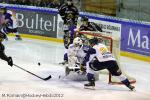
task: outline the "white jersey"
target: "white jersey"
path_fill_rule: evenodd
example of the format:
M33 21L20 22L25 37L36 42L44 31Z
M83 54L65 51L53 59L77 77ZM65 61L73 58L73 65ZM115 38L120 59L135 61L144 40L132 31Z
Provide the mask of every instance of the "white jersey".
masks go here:
M92 47L96 50L96 55L95 53L96 58L100 61L98 62L103 62L113 60L115 60L114 56L111 54L107 47L103 44L100 43Z
M72 44L70 45L69 46L68 51L68 55L69 59L71 57L76 57L76 61L80 63L82 63L84 58L85 57L87 52L89 48L88 46L82 45L81 47L77 47L73 44Z

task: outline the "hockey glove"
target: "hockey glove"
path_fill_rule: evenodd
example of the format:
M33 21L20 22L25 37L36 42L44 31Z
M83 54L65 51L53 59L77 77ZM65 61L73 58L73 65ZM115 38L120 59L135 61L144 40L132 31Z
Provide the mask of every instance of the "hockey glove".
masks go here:
M81 71L86 71L85 65L84 67L81 63L80 68Z
M8 62L7 60L8 64L9 65L12 67L13 66L13 62L12 57L8 57Z

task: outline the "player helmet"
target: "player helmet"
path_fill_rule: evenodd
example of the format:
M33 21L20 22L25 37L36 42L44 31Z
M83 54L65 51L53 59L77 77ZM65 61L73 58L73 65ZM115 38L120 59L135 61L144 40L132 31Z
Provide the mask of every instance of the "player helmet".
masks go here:
M92 46L96 44L98 44L99 40L95 37L89 40L89 44Z
M88 22L89 18L88 20L88 17L84 16L82 18L81 16L81 21L84 21Z
M77 47L82 45L83 43L82 39L78 37L77 37L73 40L73 44Z

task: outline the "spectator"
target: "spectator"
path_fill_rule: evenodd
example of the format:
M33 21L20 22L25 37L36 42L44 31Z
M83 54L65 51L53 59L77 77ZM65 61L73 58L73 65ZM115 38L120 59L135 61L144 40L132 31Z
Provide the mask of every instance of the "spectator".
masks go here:
M29 0L30 4L30 6L35 6L35 0Z
M35 6L42 7L44 6L42 2L42 0L36 0L35 2Z
M48 5L53 1L51 0L43 0L43 3L44 7L48 7Z
M9 3L12 4L19 4L19 0L9 0Z
M31 5L30 0L21 0L19 4L22 5L30 5L30 3Z
M53 8L59 8L60 4L61 3L57 0L53 0L53 2L51 2L48 6L48 7Z
M0 0L0 3L6 3L6 0Z

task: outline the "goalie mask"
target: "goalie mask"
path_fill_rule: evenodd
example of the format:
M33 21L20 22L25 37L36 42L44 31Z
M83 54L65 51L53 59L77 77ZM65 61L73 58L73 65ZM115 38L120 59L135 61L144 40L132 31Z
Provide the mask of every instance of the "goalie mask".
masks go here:
M82 38L76 37L73 42L73 43L75 46L76 47L81 47L83 43L84 42L80 39Z

